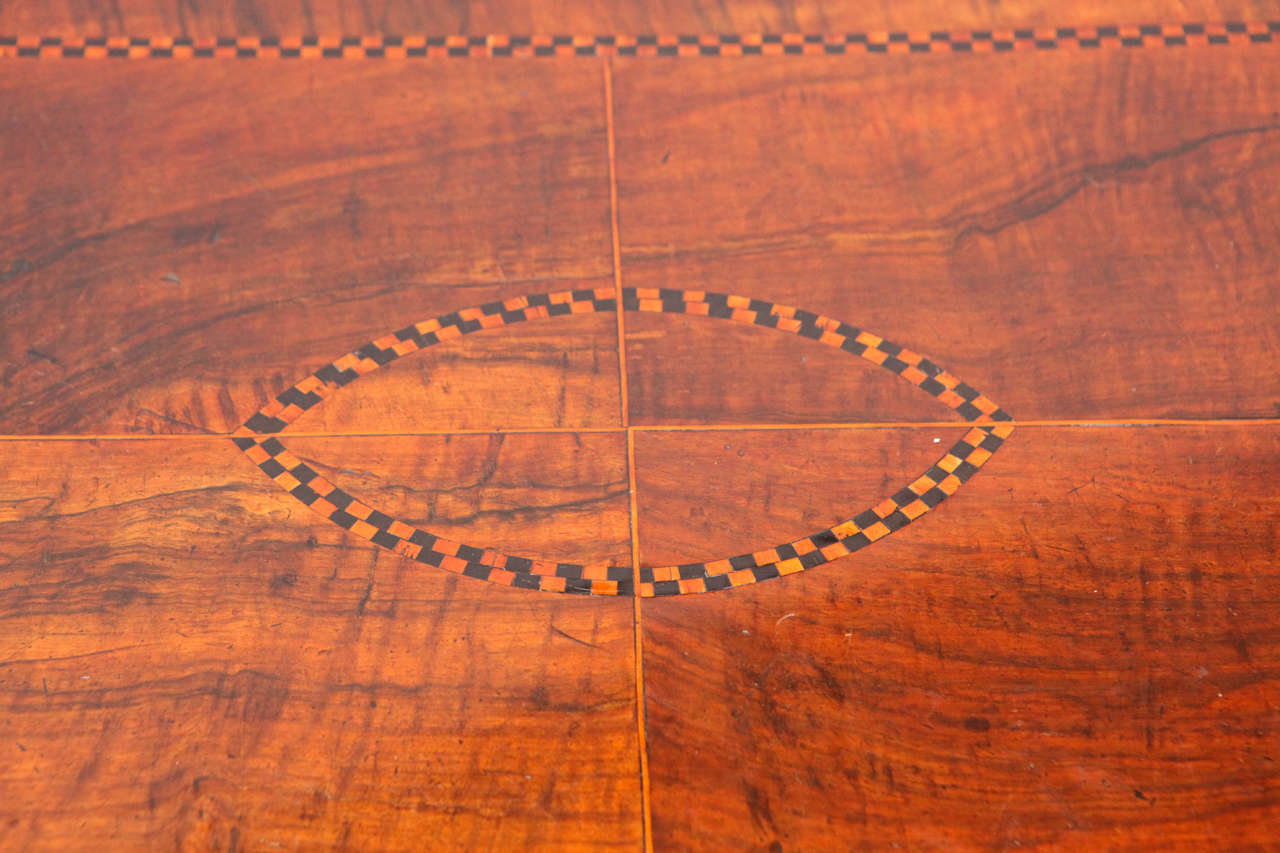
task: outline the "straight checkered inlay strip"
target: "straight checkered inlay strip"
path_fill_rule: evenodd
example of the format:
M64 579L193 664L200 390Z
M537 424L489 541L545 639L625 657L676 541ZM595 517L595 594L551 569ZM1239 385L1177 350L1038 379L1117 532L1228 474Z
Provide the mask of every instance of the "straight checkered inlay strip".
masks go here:
M1280 21L1235 22L994 29L850 32L841 34L792 33L770 34L356 36L274 38L270 37L226 37L207 39L180 37L121 37L0 36L0 58L382 58L405 59L419 58L611 56L664 57L779 55L836 55L859 53L995 52L1041 50L1269 44L1280 39Z
M799 572L847 555L913 522L949 497L984 464L1013 431L1012 418L995 403L924 356L845 323L793 307L740 296L678 289L624 288L622 310L704 316L789 332L842 350L893 372L977 424L925 473L881 503L823 531L771 548L715 561L640 569L638 588L631 567L554 562L514 556L446 539L398 520L366 504L319 475L315 469L290 453L277 435L303 413L355 379L408 354L469 333L535 319L619 310L613 288L533 295L462 310L409 326L370 342L321 369L278 396L234 433L232 440L256 465L299 501L350 532L411 559L449 571L510 586L582 594L660 596L719 590Z

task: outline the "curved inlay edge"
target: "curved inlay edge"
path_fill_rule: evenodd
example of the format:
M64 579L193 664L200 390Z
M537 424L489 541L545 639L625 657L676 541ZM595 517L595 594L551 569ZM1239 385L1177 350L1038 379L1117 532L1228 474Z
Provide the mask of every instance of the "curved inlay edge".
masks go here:
M623 288L623 310L707 316L789 332L854 354L896 374L954 410L975 425L922 475L878 504L830 528L766 549L718 560L639 569L638 585L631 566L583 565L516 556L447 539L398 520L358 500L291 453L278 436L292 421L342 387L390 362L441 342L482 330L535 319L618 310L616 292L612 287L531 295L460 310L411 325L370 342L328 364L276 397L234 432L231 440L263 471L297 500L346 530L405 557L455 573L510 586L580 594L661 596L713 591L792 574L844 557L902 528L939 505L984 465L1013 431L1012 418L995 403L924 356L846 323L789 306L729 294L661 288Z

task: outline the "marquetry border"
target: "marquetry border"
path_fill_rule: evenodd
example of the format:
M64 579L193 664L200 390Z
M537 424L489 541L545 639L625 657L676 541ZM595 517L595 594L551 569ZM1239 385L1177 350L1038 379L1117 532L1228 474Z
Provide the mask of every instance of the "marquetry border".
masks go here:
M783 55L839 55L855 53L992 53L1009 51L1268 44L1280 40L1280 21L1230 22L990 29L850 32L839 34L810 33L595 35L455 35L258 37L254 36L207 38L160 36L124 37L0 36L0 58L244 58L395 59L493 57L661 57Z
M290 453L275 436L297 417L358 378L401 357L439 343L482 330L542 318L617 310L616 292L612 287L593 290L576 290L534 295L469 308L423 321L378 338L330 363L279 395L233 434L233 440L264 472L304 504L350 532L408 558L455 573L510 586L581 594L634 595L634 578L631 566L582 565L517 557L447 539L395 519L363 503L317 473L314 469Z
M700 291L658 288L623 288L622 310L704 316L789 332L848 352L896 374L976 424L922 475L884 501L832 527L773 548L714 561L639 569L638 585L631 566L583 565L518 557L440 537L396 519L356 499L288 451L277 435L299 416L344 386L386 364L435 344L486 329L555 316L618 311L615 289L602 288L531 295L464 309L411 325L358 347L280 394L234 433L232 440L259 468L300 502L352 533L403 556L448 571L509 586L580 594L662 596L719 590L796 573L848 555L908 525L941 503L984 465L1013 431L1012 418L990 399L922 355L843 322L792 307L741 296Z

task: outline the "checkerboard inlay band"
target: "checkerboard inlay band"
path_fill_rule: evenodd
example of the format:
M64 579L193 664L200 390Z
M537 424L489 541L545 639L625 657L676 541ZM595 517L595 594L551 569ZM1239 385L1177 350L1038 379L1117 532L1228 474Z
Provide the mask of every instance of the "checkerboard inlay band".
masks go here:
M466 576L510 586L578 594L664 596L720 590L800 572L853 553L917 520L950 496L983 465L1013 432L1012 418L995 403L924 356L845 323L792 307L729 294L660 288L623 288L622 310L703 316L786 331L848 352L892 372L953 409L975 425L922 475L878 504L824 530L770 548L711 561L640 569L637 587L632 567L565 563L511 555L450 540L398 520L358 500L290 453L278 436L296 418L354 380L401 357L466 334L529 320L619 310L613 288L535 294L468 308L408 326L355 349L280 394L233 433L232 441L264 472L299 501L350 532L412 560Z
M1227 21L1211 23L1183 23L1007 28L856 31L839 33L783 33L452 35L240 36L236 37L0 35L0 58L59 59L306 59L338 60L584 57L635 57L836 56L849 54L942 53L981 54L1032 51L1267 45L1280 42L1280 21Z

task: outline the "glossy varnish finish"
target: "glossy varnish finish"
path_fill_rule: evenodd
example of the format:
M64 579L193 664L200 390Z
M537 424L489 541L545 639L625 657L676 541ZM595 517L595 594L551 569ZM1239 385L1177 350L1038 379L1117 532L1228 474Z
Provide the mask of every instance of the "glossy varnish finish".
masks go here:
M427 66L358 64L336 66L172 63L164 67L135 64L14 63L1 83L8 120L23 132L4 134L5 258L2 262L7 321L24 332L1 341L6 364L0 394L0 431L11 433L228 432L287 385L368 337L452 310L528 292L609 285L611 275L606 127L599 68L589 64ZM572 328L574 342L497 339L492 351L460 361L435 360L414 417L381 408L377 429L616 425L616 358L609 323ZM439 393L440 386L464 389L486 384L516 387L500 410ZM343 421L339 429L371 428L367 420ZM261 96L264 68L274 85Z
M646 602L644 655L655 839L663 849L828 849L840 847L935 849L1011 847L1235 849L1268 836L1280 818L1276 686L1280 663L1275 624L1280 588L1274 560L1279 507L1272 488L1280 452L1277 429L1164 427L1118 429L1026 427L962 493L921 522L842 563L728 594ZM645 563L768 543L876 496L881 476L912 472L930 452L932 431L644 434L637 446L641 559ZM696 495L683 488L687 465L716 472ZM750 532L726 519L751 518Z
M1277 523L1276 234L1277 47L1230 45L740 59L144 60L4 59L0 235L0 473L0 848L7 849L929 849L1239 849L1270 845L1280 822ZM641 601L497 587L402 558L328 522L274 484L225 437L276 396L354 346L434 316L538 293L631 288L726 292L802 308L885 336L971 382L1024 422L964 487L915 522L848 557L748 588ZM683 314L632 312L531 319L406 354L299 415L281 435L294 457L363 502L444 537L548 561L648 568L711 561L796 540L893 495L971 428L930 394L846 352L768 329ZM843 4L744 4L693 11L640 4L423 10L410 4L123 3L0 9L0 35L249 37L437 33L805 33L1266 19L1272 10L1248 4L1081 6L1067 22L1046 4L899 4L873 13Z
M1276 180L1280 62L1275 51L1189 49L1071 54L1049 52L988 57L948 55L677 64L617 61L616 90L623 270L631 286L691 286L744 292L837 317L934 356L1023 419L1154 417L1276 417L1274 295L1280 210L1263 188ZM919 416L882 397L852 398L829 370L789 367L794 350L775 340L661 336L634 322L627 327L643 357L630 359L633 422L903 420ZM767 398L727 378L747 349L759 368L790 379Z
M630 603L509 590L499 599L487 585L419 568L369 547L280 499L279 491L226 441L5 442L4 601L1 736L9 753L0 771L2 844L9 849L126 849L177 846L184 849L366 848L562 849L565 844L636 849L640 831ZM548 448L512 438L496 449L488 438L297 439L299 452L351 466L341 479L356 489L374 466L385 499L446 528L491 529L548 553L575 539L597 549L571 556L607 560L627 538L625 495L581 526L564 494L616 492L617 471L599 471L563 437L559 462L527 462Z
M235 3L192 3L181 0L67 0L49 4L6 5L0 12L0 30L11 34L46 33L67 36L256 36L454 34L479 35L517 33L705 33L838 32L852 29L889 30L1065 26L1069 25L1264 20L1276 13L1273 5L1257 0L1126 0L1122 3L1080 2L1067 9L1045 0L985 0L962 4L946 4L931 0L916 0L876 6L845 0L797 3L763 0L710 4L607 2L603 0L564 0L552 3L515 0L477 4L423 4L409 0L378 2L343 0L239 0Z

